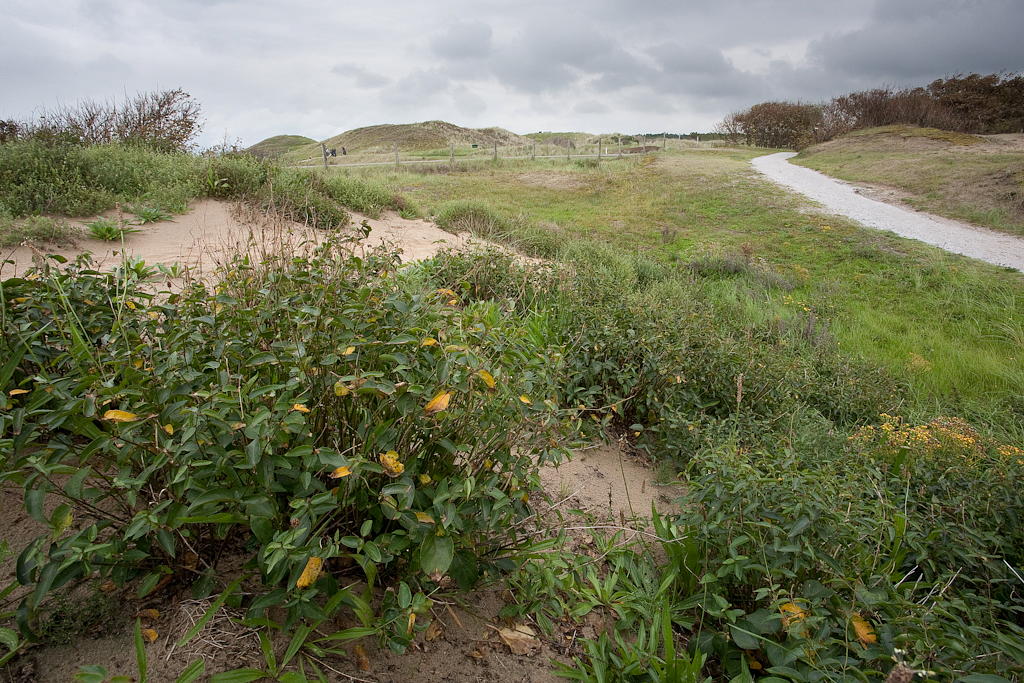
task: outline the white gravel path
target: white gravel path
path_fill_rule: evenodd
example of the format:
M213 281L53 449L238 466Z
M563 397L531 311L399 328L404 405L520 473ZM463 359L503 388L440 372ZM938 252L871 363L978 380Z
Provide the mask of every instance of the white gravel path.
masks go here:
M907 209L871 199L861 195L850 184L836 180L814 170L792 164L787 160L796 153L782 152L754 158L751 163L755 169L776 183L796 191L819 203L830 212L848 217L868 227L893 232L901 236L922 241L951 252L1024 271L1024 239L949 219Z

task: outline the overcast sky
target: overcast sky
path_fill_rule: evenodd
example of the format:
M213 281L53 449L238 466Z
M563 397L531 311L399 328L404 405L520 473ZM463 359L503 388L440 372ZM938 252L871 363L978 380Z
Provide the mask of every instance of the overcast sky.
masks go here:
M206 121L202 142L210 145L226 137L250 144L273 134L301 134L320 139L357 126L442 119L474 127L498 125L520 133L549 130L645 132L709 130L728 112L768 99L818 99L879 85L917 85L954 72L1024 71L1024 0L576 0L572 1L420 0L0 0L0 118L31 116L38 108L85 98L108 99L139 91L183 87L202 103Z

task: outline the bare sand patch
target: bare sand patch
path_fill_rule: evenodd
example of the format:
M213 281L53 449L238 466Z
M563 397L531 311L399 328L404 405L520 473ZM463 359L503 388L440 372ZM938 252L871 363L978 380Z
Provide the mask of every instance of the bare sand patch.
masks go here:
M167 221L147 225L138 232L125 235L123 241L111 242L82 237L75 245L55 248L26 245L0 251L0 279L21 276L47 253L73 259L86 252L92 254L94 267L108 270L128 259L140 259L151 265L181 264L195 275L211 272L231 254L252 249L256 251L278 249L284 244L297 251L321 242L326 233L240 204L207 199L195 202L186 213ZM386 242L400 249L403 261L427 259L445 248L459 248L481 243L463 235L452 235L426 220L405 219L393 212L386 212L376 219L353 212L351 231L365 221L371 228L371 234L364 244L372 248ZM75 220L71 224L84 227L85 221Z

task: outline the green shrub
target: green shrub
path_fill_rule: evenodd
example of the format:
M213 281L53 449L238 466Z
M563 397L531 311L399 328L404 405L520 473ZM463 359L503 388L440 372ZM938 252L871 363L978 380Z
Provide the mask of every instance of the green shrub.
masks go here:
M0 216L0 246L7 247L13 247L25 242L43 244L64 245L72 243L80 232L61 221L45 217L33 216L23 219L15 219L8 217Z
M272 166L266 162L248 155L225 155L207 158L203 160L200 172L200 177L204 194L211 197L222 198L253 199L258 196L270 178Z
M526 512L526 492L534 485L536 464L560 453L550 445L559 424L547 368L558 367L557 355L536 346L526 321L489 303L467 303L451 291L408 291L396 276L397 255L378 251L352 260L346 244L331 240L307 259L289 254L257 266L238 256L213 292L198 284L180 295L157 298L145 291L131 269L110 276L91 273L85 260L34 280L7 280L0 290L3 299L0 434L4 484L23 487L27 510L51 531L19 551L18 582L35 588L24 600L20 625L28 631L49 592L94 573L147 594L164 579L195 584L194 591L205 595L222 583L220 560L238 556L261 586L245 603L253 617L281 607L291 628L302 619L323 619L324 599L349 608L362 625L346 637L383 633L400 649L426 624L426 594L447 574L464 587L498 566L521 544L510 522ZM404 581L402 591L376 592L380 576ZM357 566L367 590L347 587ZM53 510L44 501L62 500Z
M696 647L716 657L730 677L754 662L764 670L797 681L832 679L855 675L880 680L891 667L897 649L913 668L952 673L1023 671L1024 631L1020 625L1020 580L1012 568L1024 565L1023 507L1018 492L1024 480L1024 468L1004 446L973 441L978 435L957 420L931 424L933 445L914 441L921 428L906 431L904 440L888 440L886 429L861 431L848 449L839 439L823 437L814 449L749 450L724 447L695 456L675 538L687 538L688 557L675 550L676 565L687 565L679 595L697 608L696 621L703 623Z
M446 203L439 208L434 218L436 224L444 230L454 233L466 231L478 237L497 241L501 237L509 233L506 221L484 202L473 200L458 200Z
M401 210L406 206L396 195L383 185L347 175L332 175L325 180L326 189L329 195L343 206L375 218L385 209Z
M278 169L274 170L267 184L260 190L265 207L278 212L292 220L318 228L326 229L346 226L350 219L349 214L332 198L322 177L309 171L298 169Z
M127 234L140 232L139 228L133 226L124 222L106 218L101 218L85 224L89 233L93 238L104 241L119 241Z

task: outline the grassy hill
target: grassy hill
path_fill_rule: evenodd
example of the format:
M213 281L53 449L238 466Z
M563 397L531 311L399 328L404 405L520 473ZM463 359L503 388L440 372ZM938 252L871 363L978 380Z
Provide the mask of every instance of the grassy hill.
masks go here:
M246 150L255 156L263 158L275 159L280 157L289 151L297 147L317 144L315 140L301 135L276 135L263 140L253 145Z
M340 149L344 147L350 155L362 153L367 154L391 152L396 144L402 152L419 152L446 148L453 143L460 147L476 144L486 148L496 143L501 146L530 144L528 140L501 128L493 127L476 129L467 128L443 121L428 121L408 124L384 124L359 128L343 132L324 141L328 147ZM293 149L288 155L288 159L297 160L319 156L319 142Z
M915 208L1011 233L1024 234L1024 135L1013 134L982 136L911 126L887 126L857 131L837 139L805 149L792 161L844 180L876 186Z

